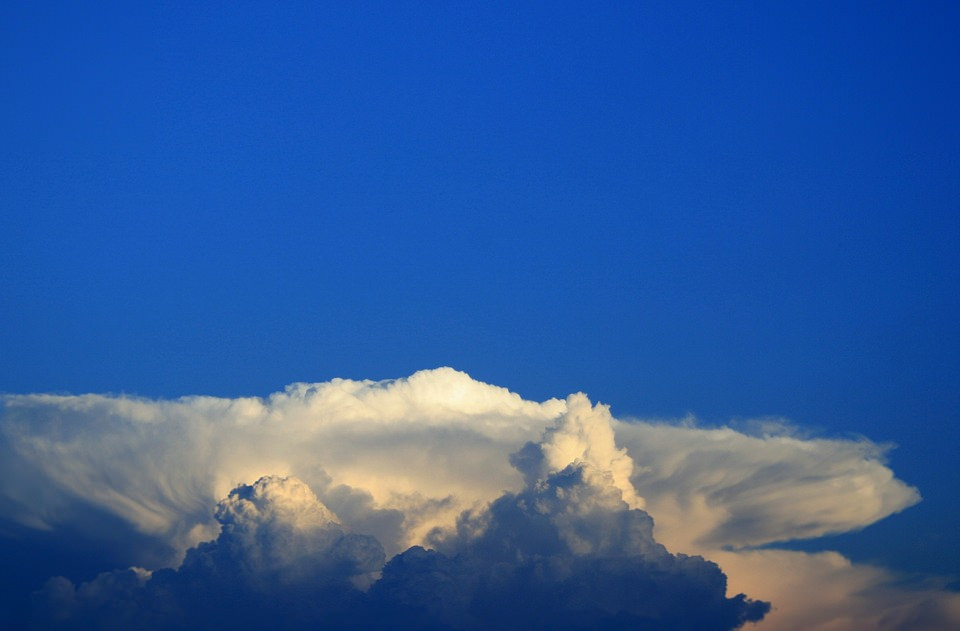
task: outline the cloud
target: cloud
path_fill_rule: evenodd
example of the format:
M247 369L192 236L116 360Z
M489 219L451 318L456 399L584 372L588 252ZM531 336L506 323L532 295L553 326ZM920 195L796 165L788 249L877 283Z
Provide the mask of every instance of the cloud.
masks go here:
M729 575L731 589L747 590L752 596L771 600L775 606L759 629L826 631L941 631L960 628L960 594L945 589L943 580L931 578L919 584L904 584L904 577L883 568L862 564L855 564L835 552L810 553L764 549L760 550L715 550L709 554Z
M184 572L197 568L215 567L219 570L229 569L235 577L245 577L249 580L266 581L272 586L303 582L325 582L332 579L357 579L378 571L386 560L382 547L373 537L345 533L338 519L315 495L306 484L295 478L273 477L263 477L251 485L240 485L218 504L215 515L222 528L215 545L201 545L191 550L180 569Z
M538 443L529 442L511 460L525 475L526 487L518 493L506 493L481 510L463 512L454 532L435 531L431 543L437 552L415 547L392 559L372 592L394 616L415 615L418 625L460 628L586 628L731 629L762 618L770 604L748 600L743 594L726 598L726 578L717 566L699 557L674 556L653 539L653 519L634 505L642 503L628 481L634 465L626 453L615 446L607 407L592 407L584 395L573 395L567 399L567 411Z
M216 540L190 549L179 569L150 573L137 569L106 573L77 587L62 577L52 578L35 597L35 622L48 627L183 628L213 625L245 628L323 626L327 628L541 629L632 628L727 630L762 618L770 604L747 599L743 594L726 598L726 578L718 566L699 557L671 554L653 539L653 522L647 513L629 506L619 485L626 484L633 464L625 453L614 448L606 408L594 407L581 395L569 399L569 410L539 443L527 444L527 476L527 486L519 493L506 493L486 507L462 513L454 531L433 530L437 552L413 546L387 563L380 543L371 536L345 533L337 516L300 479L272 476L236 488L216 506L215 517L222 527ZM590 436L600 436L596 450L589 447ZM571 437L578 437L582 448L574 448Z
M416 565L414 544L434 550L426 555L456 575L499 526L512 520L553 533L563 543L571 571L617 572L605 559L597 532L625 546L632 527L607 518L646 509L654 520L653 536L671 550L701 556L720 564L733 590L774 604L757 629L856 628L850 616L865 620L958 619L955 595L933 584L915 590L896 585L897 576L878 568L832 563L842 557L750 548L761 544L862 528L919 500L917 491L895 478L883 459L886 448L865 440L805 439L773 426L756 435L725 428L703 429L692 424L618 420L582 395L536 403L448 368L383 382L340 380L317 384L295 384L266 398L187 397L170 401L99 395L5 395L0 402L0 546L7 550L5 572L23 574L19 589L37 589L49 575L66 574L76 594L94 589L96 573L113 567L142 566L155 571L147 584L191 565L187 561L228 531L229 513L211 511L224 497L239 502L255 480L298 479L335 518L342 532L375 539L392 560L384 567L384 579L395 575L403 558ZM520 502L554 507L547 522L524 514ZM534 564L524 567L554 589L564 581ZM542 493L569 492L577 501L551 504ZM356 589L367 580L355 577L343 583L366 599L372 593ZM109 579L129 587L142 579L137 573ZM263 549L258 558L276 563L280 550ZM298 572L289 567L270 579L279 584Z
M727 428L709 429L663 423L615 422L617 440L641 466L630 479L645 497L670 541L680 545L713 548L752 546L859 529L920 501L918 490L895 478L883 459L888 448L865 440L801 439L774 425L762 436L753 436Z
M523 481L505 457L528 440L534 439L566 409L563 401L529 402L503 388L480 383L455 370L441 369L417 373L409 378L383 382L337 380L319 384L295 384L267 398L223 399L192 396L168 402L98 395L10 395L3 397L2 449L4 470L12 473L0 481L0 518L34 528L58 528L93 509L106 511L169 547L169 562L177 562L188 547L217 533L208 508L239 484L270 474L295 475L317 488L342 485L368 493L379 508L419 512L424 520L446 519L451 525L461 509L495 498L503 489L518 488ZM409 537L419 536L414 519L408 525Z
M221 627L242 628L300 628L320 622L337 629L347 626L355 611L363 611L361 587L369 586L386 559L381 545L373 537L345 532L336 516L297 478L270 476L236 488L216 506L215 515L222 528L217 539L190 549L180 567L151 572L139 568L103 573L77 587L63 577L52 578L34 597L33 624L43 628L119 628L164 629Z
M671 554L652 538L653 522L644 511L629 508L611 476L592 470L592 465L578 461L515 494L506 494L481 511L462 516L456 534L435 544L446 553L415 547L393 558L384 569L383 578L372 587L372 594L393 617L412 619L417 627L559 629L581 628L732 629L762 618L770 604L749 600L742 594L726 598L726 578L717 566L699 557Z
M592 406L586 395L579 393L567 397L565 414L557 425L547 429L545 437L538 444L528 443L523 450L512 458L511 462L524 473L528 482L542 478L547 474L559 471L572 463L582 463L588 475L601 475L610 479L626 503L632 508L642 508L644 500L638 496L630 478L635 466L625 450L617 447L612 424L613 419L607 406Z

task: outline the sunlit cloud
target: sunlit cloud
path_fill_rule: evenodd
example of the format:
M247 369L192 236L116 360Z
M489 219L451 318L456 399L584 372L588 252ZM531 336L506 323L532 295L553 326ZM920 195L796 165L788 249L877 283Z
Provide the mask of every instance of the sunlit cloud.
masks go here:
M803 438L774 424L753 435L729 428L700 428L696 424L617 419L582 394L536 403L446 367L384 382L340 380L291 386L266 398L149 400L122 396L6 395L0 432L2 523L85 542L108 540L131 571L108 566L78 582L51 576L35 597L45 625L99 619L105 607L143 625L141 613L171 599L190 609L197 594L249 593L244 603L294 602L311 589L313 605L290 618L292 626L323 610L345 625L389 615L417 624L475 627L507 624L530 624L535 611L547 611L572 625L583 616L658 623L665 628L730 628L765 615L758 629L937 628L960 621L959 597L934 583L907 589L891 571L851 563L837 554L754 549L760 545L859 529L920 501L917 490L896 479L883 458L887 448L865 440ZM459 604L439 607L431 595L454 590ZM480 605L492 597L511 604L498 611ZM112 516L107 527L91 514Z

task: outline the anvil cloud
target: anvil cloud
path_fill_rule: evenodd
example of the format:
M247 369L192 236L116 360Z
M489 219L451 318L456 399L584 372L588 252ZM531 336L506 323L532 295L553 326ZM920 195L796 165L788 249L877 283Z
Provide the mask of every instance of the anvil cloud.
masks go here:
M6 395L0 427L0 522L5 547L35 546L34 565L50 572L32 585L26 571L17 588L34 592L31 611L7 614L28 616L38 626L129 623L168 628L215 621L233 602L253 625L260 615L282 616L291 627L324 615L330 625L373 624L388 619L416 627L589 626L588 620L657 628L732 628L753 620L763 629L939 628L960 622L960 597L933 584L898 588L895 575L880 568L859 566L834 553L809 554L756 546L859 529L919 501L919 493L896 478L883 461L885 448L866 440L806 439L775 423L753 433L676 423L618 419L582 394L536 403L446 367L384 382L340 380L291 386L266 398L149 400L123 396ZM53 552L59 541L81 550L111 549L110 560L94 555L61 569Z

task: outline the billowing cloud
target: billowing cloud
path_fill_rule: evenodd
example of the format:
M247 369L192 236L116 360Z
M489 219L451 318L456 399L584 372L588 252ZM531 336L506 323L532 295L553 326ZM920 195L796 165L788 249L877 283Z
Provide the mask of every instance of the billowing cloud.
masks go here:
M456 534L436 542L439 552L415 547L391 559L371 593L393 617L413 618L416 627L552 629L734 629L749 621L761 620L770 604L748 600L742 593L727 599L726 578L717 565L698 557L671 554L653 539L653 522L643 510L629 508L610 473L594 470L591 464L578 462L535 482L517 494L507 494L494 501L490 507L461 517Z
M62 577L53 577L34 597L33 621L36 626L54 628L115 628L168 629L228 626L235 628L301 628L310 623L335 620L349 608L360 609L361 587L368 587L386 560L381 544L371 536L345 533L337 518L300 479L265 476L251 485L240 485L216 506L215 515L222 528L217 539L190 549L179 569L163 569L152 573L140 568L103 573L77 587ZM346 617L338 621L346 627Z
M439 518L451 523L462 509L491 500L505 489L519 488L523 480L506 458L527 440L533 440L566 409L563 401L529 402L503 388L480 383L453 369L420 372L407 379L382 382L339 380L318 384L295 384L267 398L231 399L188 397L169 402L97 395L66 396L20 395L3 397L2 468L13 473L0 482L1 518L35 528L55 528L93 509L106 511L168 546L169 562L176 562L188 546L217 535L210 508L235 486L268 475L295 475L315 488L344 485L368 493L379 509L401 509L408 517L405 528L413 539L432 528Z
M461 514L455 530L431 532L437 551L414 546L385 564L382 545L372 536L345 533L337 516L298 478L269 476L233 489L214 511L222 530L216 540L190 548L180 568L152 573L139 569L105 573L78 587L60 577L53 578L35 596L35 621L48 627L173 628L220 626L248 628L321 626L331 628L531 629L632 628L727 630L762 618L770 604L726 595L726 578L718 566L700 557L671 554L653 539L653 519L626 501L620 486L627 483L633 465L626 453L615 449L606 410L597 410L582 396L571 397L569 410L539 443L526 444L526 487L519 493L506 493L490 505ZM589 447L590 436L600 436L596 450Z
M522 576L534 603L565 593L580 609L551 608L573 621L580 615L618 615L668 626L670 594L698 593L715 608L691 608L727 625L757 617L761 605L724 595L726 573L732 595L741 592L774 605L758 629L925 628L960 619L956 595L931 584L917 590L896 586L896 576L881 569L852 565L837 555L752 549L760 544L858 529L917 502L918 492L895 478L883 459L885 449L867 440L803 439L776 425L756 434L692 424L617 420L581 395L535 403L447 368L384 382L339 380L318 384L295 384L267 398L227 399L194 396L163 402L122 396L5 395L0 430L0 535L10 549L36 548L32 590L56 573L73 578L47 581L42 598L66 620L104 606L131 607L166 583L167 597L200 567L235 567L226 574L269 585L318 584L366 604L367 612L396 607L442 624L451 613L417 599L448 586L482 604L484 594L513 595ZM603 601L594 586L635 585L655 569L665 580L660 613ZM89 550L58 570L56 542L69 538L73 550ZM335 540L366 542L353 562L327 544ZM381 581L358 558L375 558L379 548L387 560ZM150 568L103 574L95 573L124 565ZM303 567L287 564L286 557L309 559ZM609 577L614 583L587 581L586 575ZM471 613L477 625L496 622ZM130 597L102 600L126 589ZM17 555L8 572L24 564Z
M960 594L944 589L942 580L931 579L926 584L905 586L902 577L885 569L863 564L854 564L834 551L811 554L793 551L763 549L759 550L715 550L710 552L710 558L719 564L728 575L731 590L746 590L752 596L770 600L774 604L771 613L758 629L826 631L941 631L960 628Z

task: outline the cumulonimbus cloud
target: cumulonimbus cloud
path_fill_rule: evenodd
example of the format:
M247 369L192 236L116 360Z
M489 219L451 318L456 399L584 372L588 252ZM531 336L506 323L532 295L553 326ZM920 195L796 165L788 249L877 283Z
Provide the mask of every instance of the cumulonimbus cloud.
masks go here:
M372 536L345 532L339 519L300 479L272 475L233 489L214 511L221 528L217 539L189 549L180 567L151 573L138 569L104 573L78 587L60 577L52 578L35 596L34 620L47 627L171 629L222 626L233 628L300 628L321 624L324 628L519 629L641 628L727 630L761 619L770 606L739 594L728 599L726 578L718 566L700 557L671 554L653 539L653 520L626 500L636 502L635 491L623 492L633 466L627 454L615 448L607 412L599 414L582 395L568 399L568 409L539 443L528 443L518 463L527 482L520 493L506 493L489 505L460 514L454 531L432 530L436 551L413 546L384 564L383 546Z
M934 587L914 591L889 587L894 575L882 570L825 562L839 557L750 548L765 543L857 529L918 502L918 492L895 478L883 461L884 448L865 440L802 439L780 430L754 436L728 428L702 429L690 424L615 420L604 406L592 406L583 394L537 403L445 367L386 382L339 380L317 384L295 384L267 398L226 399L195 397L159 401L120 396L4 395L0 435L0 527L9 531L66 532L82 541L110 537L123 563L155 569L188 565L205 541L218 541L229 528L211 509L257 480L298 479L337 520L337 529L376 541L390 559L383 576L393 577L411 545L434 549L432 562L456 575L486 533L520 504L546 501L535 489L564 491L557 475L579 475L579 489L606 489L623 505L615 512L630 515L644 506L656 522L655 537L672 551L699 554L720 563L734 589L774 604L760 628L851 628L867 609L896 628L897 620L957 620L957 596ZM578 541L572 534L588 527L561 527L577 507L594 506L603 494L580 492L578 501L550 514L571 555L591 553L589 535ZM108 579L140 590L141 573ZM814 586L829 578L837 587L828 595ZM102 591L88 580L73 591ZM110 515L109 528L88 515ZM807 584L807 596L785 586ZM46 590L71 591L56 581ZM797 571L782 572L785 562Z

